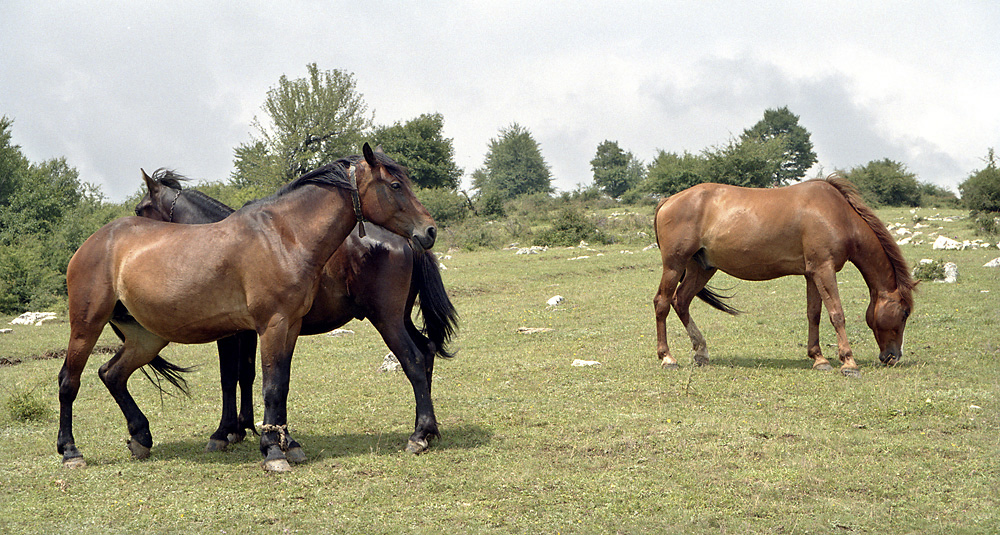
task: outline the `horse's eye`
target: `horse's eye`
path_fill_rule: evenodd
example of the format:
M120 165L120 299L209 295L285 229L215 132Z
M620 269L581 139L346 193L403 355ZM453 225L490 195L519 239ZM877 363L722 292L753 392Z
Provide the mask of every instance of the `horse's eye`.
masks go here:
M391 188L397 190L401 189L402 187L401 183L397 182L392 182L390 185Z

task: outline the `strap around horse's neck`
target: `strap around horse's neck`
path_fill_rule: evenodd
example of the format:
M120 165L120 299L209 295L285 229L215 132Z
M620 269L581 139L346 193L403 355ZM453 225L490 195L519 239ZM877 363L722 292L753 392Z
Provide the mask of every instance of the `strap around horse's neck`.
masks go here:
M349 175L352 188L351 192L354 210L359 227L359 237L364 238L366 234L364 225L365 219L361 209L361 205L356 176L356 165L351 165L349 169Z
M180 197L182 190L178 189L176 192L175 197L172 202L169 210L168 217L168 222L173 222L174 209L178 199Z

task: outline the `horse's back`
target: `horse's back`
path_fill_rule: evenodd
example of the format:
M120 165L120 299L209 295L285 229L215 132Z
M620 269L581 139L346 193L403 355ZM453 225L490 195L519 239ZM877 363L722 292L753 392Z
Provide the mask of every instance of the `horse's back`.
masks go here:
M847 241L856 215L836 188L820 179L775 189L749 188L718 184L700 184L672 196L661 203L656 214L656 231L661 253L667 261L673 254L684 260L702 249L708 264L739 278L754 280L765 280L779 276L805 273L811 262L832 261L839 270L846 257Z

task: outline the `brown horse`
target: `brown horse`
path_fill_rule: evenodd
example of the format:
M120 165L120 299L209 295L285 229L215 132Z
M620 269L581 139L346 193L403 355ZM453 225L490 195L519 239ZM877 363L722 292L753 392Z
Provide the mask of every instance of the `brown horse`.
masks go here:
M708 364L708 352L704 338L689 315L689 304L696 295L718 309L735 314L735 310L722 303L719 295L704 287L718 269L743 280L767 280L788 275L804 275L807 284L808 352L815 369L828 370L832 365L820 354L819 331L821 308L825 304L836 333L842 374L852 376L860 375L846 335L845 318L838 292L836 275L848 260L859 269L871 293L866 318L880 348L879 360L891 366L901 358L904 327L913 306L913 282L902 253L884 225L862 201L855 187L843 178L833 176L775 189L755 189L716 184L699 184L661 201L656 212L654 225L663 265L662 278L654 300L658 356L664 369L678 366L666 342L665 320L672 306L678 314L692 342L696 364Z
M349 170L336 163L303 175L268 198L246 206L222 222L202 225L179 225L135 217L120 218L99 229L78 249L67 266L68 303L71 332L66 359L59 375L60 423L57 446L67 467L85 465L72 437L72 408L86 362L105 325L110 322L123 339L123 347L99 369L99 375L124 413L131 437L129 447L135 457L148 457L152 442L149 423L127 390L127 379L137 369L153 360L169 342L206 343L250 329L259 335L263 380L264 417L260 448L267 471L290 470L284 451L287 447L287 401L291 357L305 316L309 311L318 288L322 268L362 217L409 238L419 251L433 246L436 231L432 217L416 199L408 182L388 172L365 143L364 160Z
M411 382L417 403L415 430L407 445L407 452L418 453L428 449L430 438L439 436L430 396L434 356L451 357L446 347L456 327L457 314L443 286L436 258L430 251L415 252L407 240L377 225L367 223L365 236L352 232L323 268L320 285L310 311L303 318L302 334L316 334L328 332L354 319L369 319L400 363ZM225 450L229 444L243 440L247 429L254 429L252 390L255 374L256 332L249 331L218 341L223 408L219 426L209 439L206 451ZM188 224L203 224L223 220L234 212L231 207L197 190L181 188L184 177L162 169L146 179L147 192L135 208L136 215L157 220ZM293 439L285 456L294 463L305 460L305 454ZM414 325L411 316L418 294L423 331ZM376 148L376 154L385 165L399 173L406 172ZM163 363L155 361L154 370L162 372ZM239 411L237 415L237 385L241 393Z

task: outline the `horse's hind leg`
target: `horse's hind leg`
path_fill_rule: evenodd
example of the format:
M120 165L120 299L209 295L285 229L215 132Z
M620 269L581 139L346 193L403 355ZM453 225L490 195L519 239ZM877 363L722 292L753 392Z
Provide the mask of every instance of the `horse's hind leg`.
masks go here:
M149 428L149 422L128 391L127 386L128 379L134 371L152 361L167 344L167 341L151 333L130 318L126 320L116 320L115 324L125 337L124 343L115 356L99 368L99 375L125 416L130 436L128 446L134 458L141 459L148 457L152 446L152 438Z
M693 299L705 286L715 273L715 269L704 269L693 259L688 262L683 279L676 290L673 305L691 340L695 363L699 366L703 366L709 364L709 355L705 339L690 315L690 305Z
M408 334L401 316L397 314L397 318L387 322L374 318L373 324L382 336L384 342L397 358L413 389L416 405L414 432L408 440L406 451L410 453L421 453L429 449L431 440L440 436L431 398L431 371L428 366L432 366L433 353L427 354L422 352Z

